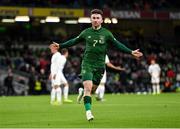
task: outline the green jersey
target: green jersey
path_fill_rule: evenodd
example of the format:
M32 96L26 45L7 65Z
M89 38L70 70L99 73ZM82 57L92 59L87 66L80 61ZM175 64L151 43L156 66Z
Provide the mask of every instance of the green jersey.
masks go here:
M98 30L96 30L91 27L92 28L88 28L81 32L80 35L75 38L68 41L59 45L61 46L59 47L64 48L69 47L74 45L80 42L84 42L86 46L85 48L85 52L83 56L82 66L83 65L92 65L95 67L104 67L105 65L105 54L106 56L108 46L114 44L116 48L127 53L131 53L132 51L132 50L128 48L124 45L115 39L112 33L108 30L102 27Z

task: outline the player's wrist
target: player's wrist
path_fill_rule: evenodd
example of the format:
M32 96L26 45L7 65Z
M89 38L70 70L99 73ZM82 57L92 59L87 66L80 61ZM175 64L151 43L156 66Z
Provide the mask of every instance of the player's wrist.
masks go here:
M134 52L134 51L132 49L130 52L132 56Z

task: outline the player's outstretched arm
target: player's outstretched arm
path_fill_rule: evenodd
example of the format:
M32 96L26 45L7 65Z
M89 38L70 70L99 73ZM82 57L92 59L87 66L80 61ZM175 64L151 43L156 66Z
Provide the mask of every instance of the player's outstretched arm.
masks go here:
M79 42L78 38L74 38L72 39L71 39L63 43L58 43L60 48L67 48L75 45ZM53 41L52 43L57 43Z
M112 42L115 46L117 48L120 50L133 55L134 57L138 59L139 58L142 56L143 56L142 52L139 51L139 49L133 50L131 50L131 49L127 47L123 44L117 40L116 40L112 34L113 33L108 33L110 34L109 38L110 42L111 40Z
M83 31L78 35L80 36L78 36L63 43L59 43L61 49L62 48L67 48L75 45L79 43L79 42L84 40L84 38L85 30Z
M138 50L140 49L132 50L130 49L123 44L116 40L115 39L114 43L116 47L117 48L127 53L129 53L135 57L137 59L139 59L142 55L143 57L143 53Z

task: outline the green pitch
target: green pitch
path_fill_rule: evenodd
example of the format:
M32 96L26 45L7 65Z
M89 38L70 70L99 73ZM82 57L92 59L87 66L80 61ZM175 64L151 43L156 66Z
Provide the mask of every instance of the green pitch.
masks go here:
M0 97L0 128L5 127L9 128L13 127L22 128L30 127L59 128L57 127L66 128L116 128L122 128L126 127L131 128L142 128L140 127L149 128L166 128L173 128L180 127L180 93L174 93L170 94L163 94L155 96L151 95L104 95L107 101L103 102L96 102L93 97L93 113L95 117L94 121L88 122L85 117L85 113L84 109L83 104L76 104L76 96L71 94L70 99L74 99L74 102L70 104L64 104L60 106L51 106L49 103L49 96L38 96L16 97Z

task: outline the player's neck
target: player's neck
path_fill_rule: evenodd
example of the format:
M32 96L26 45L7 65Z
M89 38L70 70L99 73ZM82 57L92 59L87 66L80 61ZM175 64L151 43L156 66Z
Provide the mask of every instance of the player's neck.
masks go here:
M52 54L55 54L59 51L56 51Z
M95 30L99 30L101 28L101 24L100 26L93 26L91 27Z

